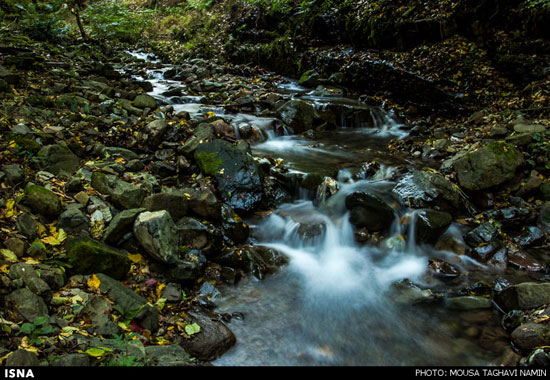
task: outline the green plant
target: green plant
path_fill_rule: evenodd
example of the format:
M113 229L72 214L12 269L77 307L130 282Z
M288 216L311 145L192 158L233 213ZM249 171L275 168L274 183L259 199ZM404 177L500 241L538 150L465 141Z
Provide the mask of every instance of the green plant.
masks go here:
M25 323L20 327L20 332L26 335L30 336L30 342L34 344L41 344L42 340L38 336L50 334L53 330L52 326L50 325L47 316L36 317L33 323Z

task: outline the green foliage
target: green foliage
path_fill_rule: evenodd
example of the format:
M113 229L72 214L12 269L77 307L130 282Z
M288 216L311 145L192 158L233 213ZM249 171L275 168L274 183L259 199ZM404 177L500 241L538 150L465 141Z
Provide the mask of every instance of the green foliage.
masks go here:
M106 1L101 1L89 5L81 15L85 25L91 29L90 36L93 38L115 40L132 43L137 41L141 36L144 30L153 24L152 16L155 12L151 10L139 10L131 11L126 7L116 2Z
M39 4L29 3L24 6L18 3L14 6L22 12L18 17L18 24L27 35L34 40L43 41L53 41L65 37L69 28L63 19L66 11L63 7L63 1L58 0L54 0L45 4Z
M21 326L20 331L23 334L30 336L30 342L34 344L41 344L42 340L38 338L41 335L47 335L53 331L52 326L50 326L47 317L37 317L33 323L25 323Z
M527 5L529 8L540 7L550 7L550 0L529 0L527 1Z

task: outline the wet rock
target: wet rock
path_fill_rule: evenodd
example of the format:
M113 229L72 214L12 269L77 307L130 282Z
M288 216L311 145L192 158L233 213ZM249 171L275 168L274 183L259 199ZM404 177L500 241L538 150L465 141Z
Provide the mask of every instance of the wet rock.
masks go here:
M272 249L260 246L244 246L244 247L222 251L218 256L212 258L213 261L223 266L242 270L246 273L252 274L262 280L267 275L276 272L280 267L288 262L288 259L280 253Z
M540 210L539 213L537 220L537 226L541 228L546 234L550 233L550 201L546 201L543 205Z
M33 322L38 317L48 317L48 307L42 298L27 288L21 288L10 293L6 298L6 302L13 304L15 312L25 319L28 322Z
M67 255L69 264L71 265L71 272L77 274L92 274L101 272L118 279L125 278L130 268L130 262L126 256L106 245L91 239L83 239L73 243Z
M137 95L133 102L133 106L142 109L148 108L153 109L155 108L157 104L156 99L151 96L146 94Z
M201 169L202 172L215 178L217 182L217 188L223 200L236 211L245 213L250 212L260 205L264 199L263 182L264 175L258 164L254 161L250 155L242 152L238 149L230 144L222 140L215 140L211 142L200 144L195 152L195 159Z
M488 243L494 240L499 237L499 233L497 229L493 224L489 223L484 223L470 231L464 235L464 240L468 245L472 247L476 247L481 244Z
M144 208L140 208L134 209L125 210L119 213L113 218L109 224L108 228L104 231L103 239L107 244L116 245L128 234L131 234L133 231L134 222L138 215L147 210Z
M550 345L550 325L531 322L528 322L516 328L511 334L512 340L519 349L527 350L531 350L537 347Z
M449 263L443 260L436 258L429 259L428 268L432 270L436 276L444 280L452 280L460 275L460 271L456 267Z
M447 251L456 253L458 255L462 255L467 253L469 249L466 245L461 237L456 236L453 234L445 234L440 237L436 244L434 246L436 250Z
M16 85L19 83L20 79L20 75L7 69L2 66L0 66L0 79L6 82L7 84L11 84Z
M495 295L495 300L504 311L517 310L523 310L532 309L550 303L550 283L543 283L526 282L508 287L503 290L499 293Z
M365 227L370 231L380 231L387 230L391 225L395 218L393 208L380 198L378 196L364 192L356 192L347 196L345 200L345 206L350 212L350 222L355 226L359 228Z
M144 199L141 206L151 212L156 211L167 210L170 214L173 220L178 220L184 216L186 216L188 211L188 197L182 192L166 192L164 193L154 194Z
M61 199L54 193L46 188L29 182L25 188L24 198L22 202L36 212L46 217L57 217L61 212L62 205L61 204Z
M485 309L492 308L492 303L489 298L474 296L460 296L458 297L451 297L446 300L446 304L448 308L462 310Z
M500 223L502 230L507 232L514 233L523 228L527 224L534 222L533 214L528 208L522 207L511 206L511 207L502 208L497 210L487 212L486 215L489 219L492 219Z
M530 255L526 252L520 249L510 249L507 255L508 259L508 263L513 266L522 270L525 270L529 272L538 272L544 270L544 265L540 263Z
M117 176L98 172L93 172L91 182L92 187L103 194L109 195L116 206L125 209L139 208L145 196L145 191L140 187L130 183L120 180Z
M38 157L42 163L42 169L52 173L57 176L70 178L72 175L80 166L79 159L66 145L55 144L43 147L38 153Z
M517 236L512 240L521 247L528 247L537 244L541 243L545 238L544 232L536 226L528 226Z
M452 221L452 217L449 213L427 209L425 210L421 210L415 213L416 217L415 225L416 241L418 242L434 244L441 235L448 228Z
M169 282L170 281L188 285L195 282L199 277L203 275L205 266L207 262L206 257L198 250L182 250L179 257L172 264L154 263L151 264L151 268L156 271L163 274Z
M239 215L235 213L233 209L228 205L224 204L221 208L222 212L221 213L222 219L221 217L222 228L226 236L230 238L234 243L238 244L242 243L246 241L249 235L249 228L247 224L241 219Z
M436 296L429 289L423 290L413 283L406 279L393 284L391 288L392 294L392 300L400 304L410 305L420 303L428 302L432 302L436 300Z
M192 249L200 250L205 255L208 257L219 252L223 245L223 236L221 232L211 224L203 222L203 223L191 217L182 217L177 223L178 234L181 244Z
M301 133L312 128L314 125L315 115L315 108L308 102L298 99L292 99L285 103L277 110L280 119L296 133Z
M236 344L236 338L232 332L223 323L213 319L206 315L193 312L189 313L191 321L198 324L201 329L198 333L193 335L190 339L185 339L180 342L180 345L193 356L204 361L211 361L219 357Z
M320 77L318 73L314 70L309 70L304 73L301 76L298 82L298 86L299 85L307 87L314 87L318 85L319 83Z
M192 366L193 362L189 354L179 345L174 344L170 345L145 346L145 352L147 365L152 366L166 366L170 367L187 366Z
M502 142L491 142L486 146L468 154L458 160L454 163L453 167L457 174L459 183L461 187L467 190L484 190L504 183L514 178L516 174L516 169L524 163L523 156L521 152L513 145Z
M40 362L36 354L33 352L22 349L17 349L9 355L6 359L6 364L5 362L6 367L22 367L39 366Z
M397 195L403 204L413 208L436 208L436 209L450 212L455 210L461 208L462 204L460 196L451 183L445 179L444 175L418 170L413 170L398 181L392 192Z
M216 196L216 195L209 190L195 191L191 189L185 189L184 191L191 195L188 202L190 209L197 215L204 218L208 219L219 220L221 217L221 211L222 203Z
M123 314L126 314L140 310L134 317L136 321L142 325L142 327L154 332L158 331L158 312L156 308L147 304L148 301L133 291L114 279L102 273L98 273L97 276L100 281L99 290L115 301L116 306L121 310Z
M134 223L134 235L148 254L160 262L169 264L173 263L177 260L179 253L179 245L178 230L174 222L167 210L164 210L152 212L143 212L138 215Z

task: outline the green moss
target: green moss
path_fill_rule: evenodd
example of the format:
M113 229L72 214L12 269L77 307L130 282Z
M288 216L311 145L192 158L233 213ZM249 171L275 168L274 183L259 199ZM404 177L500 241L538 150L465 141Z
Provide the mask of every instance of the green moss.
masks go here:
M195 152L195 158L201 170L206 174L212 176L216 174L221 167L223 163L222 159L218 157L216 152L209 153L205 152Z
M30 183L25 188L23 203L27 205L36 212L48 217L56 217L61 211L62 206L60 198L54 193L44 187Z
M84 274L103 273L116 279L124 278L130 269L130 262L126 256L116 251L108 246L91 239L87 239L76 242L71 248L68 254L68 262L71 267L71 272L75 274Z

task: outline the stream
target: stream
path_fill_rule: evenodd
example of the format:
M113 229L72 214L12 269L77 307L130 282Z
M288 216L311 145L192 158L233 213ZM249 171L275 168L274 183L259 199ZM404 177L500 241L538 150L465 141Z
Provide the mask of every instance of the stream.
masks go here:
M212 300L216 305L216 312L230 316L227 325L237 337L236 345L211 364L218 366L298 366L303 365L366 366L492 365L501 353L480 345L484 332L499 325L498 313L490 309L464 311L447 309L442 302L404 303L394 285L404 280L435 289L444 289L444 284L430 282L426 274L429 258L440 257L468 272L477 280L483 280L483 267L477 263L402 237L414 235L414 211L396 204L396 217L389 236L378 245L358 244L344 204L346 195L366 188L389 201L392 188L403 168L420 165L390 153L386 148L388 140L406 137L407 129L395 116L380 109L371 109L355 99L318 93L298 86L295 81L283 79L276 89L281 96L299 98L314 104L317 109L333 106L355 109L353 118L342 117L337 130L317 134L313 140L273 128L277 121L273 118L243 113L226 113L223 107L203 104L200 96L184 95L170 99L162 94L174 87L185 88L179 81L165 79L163 75L169 67L140 53L131 54L154 65L142 79L153 83L152 96L174 107L174 112L187 111L193 119L210 112L222 117L237 130L245 122L261 131L264 140L252 146L253 155L281 158L288 169L297 173L320 173L336 180L339 191L324 202L315 202L315 193L301 188L293 202L282 204L268 215L251 217L247 222L251 228L250 243L270 247L288 256L290 263L261 281L253 277L244 278L235 285L224 285L219 288L221 294ZM366 174L357 169L363 163L375 161L381 165L375 174ZM461 238L461 226L453 224L446 233ZM404 219L411 221L402 225Z

